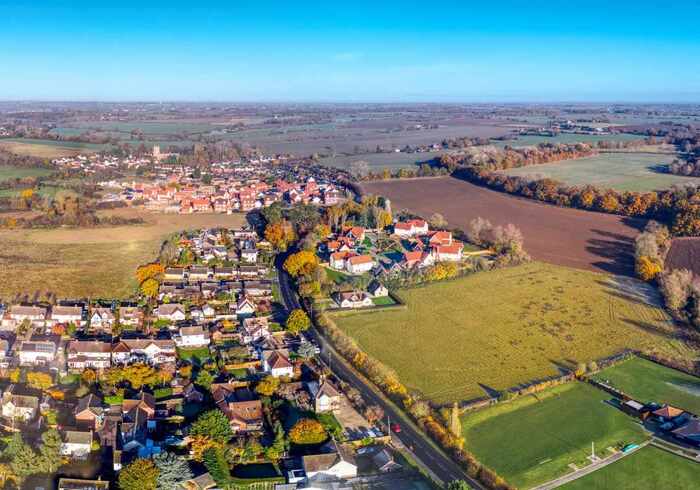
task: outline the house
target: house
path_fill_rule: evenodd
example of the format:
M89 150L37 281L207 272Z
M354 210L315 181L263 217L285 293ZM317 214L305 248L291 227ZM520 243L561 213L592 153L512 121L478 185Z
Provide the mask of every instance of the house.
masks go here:
M216 316L216 311L214 307L209 304L204 304L201 309L202 312L205 318L212 318Z
M337 292L333 294L333 298L338 306L341 308L360 308L373 306L372 298L368 293L361 291L350 291L348 292Z
M22 342L18 351L20 365L25 366L33 366L44 365L53 362L55 359L57 351L57 346L55 342L51 340L34 340L30 341L24 341Z
M430 231L426 221L418 219L415 219L404 222L397 222L394 226L394 234L402 238L404 238L425 235Z
M373 280L368 287L368 291L372 296L376 298L383 297L387 297L389 293L387 288L377 280Z
M671 432L675 437L684 442L694 446L700 446L700 419L694 418L687 423Z
M242 319L241 336L241 342L244 344L249 344L268 337L270 336L268 321L267 317L251 317Z
M354 227L347 228L344 233L344 236L349 237L353 239L358 242L364 241L366 235L364 227L356 226L352 226Z
M188 275L190 282L202 281L206 281L213 278L214 274L212 269L205 267L190 267Z
M162 304L158 306L154 312L157 318L163 320L168 320L173 322L185 320L186 316L185 312L185 308L182 304L176 303L170 304Z
M415 267L420 268L431 266L435 263L435 256L431 254L426 253L422 251L412 251L410 252L404 252L401 264L404 269L410 269Z
M448 231L434 231L430 236L428 243L431 246L448 246L452 245L453 241L452 237L452 233Z
M204 330L201 326L193 326L189 327L180 327L178 335L174 336L174 340L177 346L180 347L190 348L206 346L210 344L210 339L209 332Z
M140 361L155 365L176 361L176 345L173 340L161 339L122 339L112 347L112 362L119 364L124 364Z
M462 260L464 245L460 242L455 242L450 245L439 245L434 247L433 249L435 257L438 262L447 261L454 262L458 262Z
M110 308L97 307L92 310L92 314L90 317L90 326L95 329L104 330L110 331L115 322L115 316L113 312Z
M111 365L111 355L112 347L110 342L96 341L98 340L88 341L82 341L74 340L69 342L67 349L67 364L69 369L76 370L83 370L87 368L98 369L108 369Z
M668 405L663 406L663 407L652 412L653 415L657 417L663 421L669 421L686 413L681 409Z
M401 469L401 465L395 461L393 455L389 451L389 450L383 447L378 447L373 453L371 457L374 465L380 472L385 473Z
M139 327L143 322L144 315L142 310L136 307L119 307L119 321L122 326Z
M307 383L307 387L311 395L315 412L318 413L331 412L335 412L340 409L341 397L340 393L331 382L324 378L323 378L318 382L314 381Z
M252 393L246 388L236 388L235 386L227 384L213 384L211 390L214 400L217 405L225 414L229 420L233 431L237 433L242 432L249 432L262 430L264 420L263 415L262 402L253 398Z
M245 262L252 263L256 263L258 256L258 250L255 248L245 248L240 251L241 260Z
M79 399L78 403L74 409L73 412L78 427L96 430L102 425L104 414L102 399L96 395L91 393Z
M245 318L253 316L255 314L256 308L255 304L246 296L242 296L239 300L236 305L235 313L238 318Z
M66 431L63 435L63 441L60 448L60 454L74 459L84 459L90 454L93 437L92 431L85 432L79 431Z
M0 403L0 413L3 418L10 420L19 420L25 422L34 419L38 412L39 404L39 398L35 396L17 394L15 385L11 384L4 390Z
M277 350L268 350L262 352L262 362L263 370L275 377L292 377L294 374L294 367L289 358L289 352L285 349L281 349Z
M83 308L78 306L53 306L51 313L51 320L55 323L62 323L66 324L71 323L75 325L81 325L83 321Z
M302 461L308 484L312 486L314 482L323 482L348 479L357 477L357 465L352 451L349 447L335 444L335 450L331 452L327 453L303 456Z
M356 274L360 274L371 271L374 266L374 261L370 255L356 255L346 259L346 269L349 273Z
M346 260L353 255L352 253L347 251L339 251L331 254L329 260L329 264L331 268L338 270L344 270L346 267Z
M20 323L26 320L32 322L43 322L46 320L48 312L47 308L36 306L30 306L14 305L10 307L9 313L9 317L17 323Z
M110 486L110 482L107 480L89 480L69 478L60 478L58 484L57 490L109 490Z
M261 280L259 281L245 281L244 285L244 289L245 295L256 297L265 296L272 296L272 285L270 281L266 280Z
M184 268L176 267L170 267L165 269L163 279L166 281L176 281L181 282L186 279L186 273Z

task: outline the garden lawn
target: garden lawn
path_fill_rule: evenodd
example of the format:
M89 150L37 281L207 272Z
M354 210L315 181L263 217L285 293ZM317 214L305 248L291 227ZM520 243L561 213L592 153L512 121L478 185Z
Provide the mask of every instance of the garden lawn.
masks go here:
M700 415L700 378L692 376L676 370L668 368L642 358L635 357L601 371L595 378L608 383L626 393L630 396L644 403L655 402L661 404L666 403Z
M482 273L398 292L408 308L342 316L332 315L338 326L355 339L367 353L395 370L407 388L420 391L435 402L444 403L484 396L535 379L557 375L560 367L574 368L575 364L609 356L626 348L654 351L671 357L694 356L684 344L674 338L675 328L662 309L645 304L641 293L620 288L609 276L540 263L531 264Z
M182 360L189 360L196 359L200 364L210 359L211 357L210 351L208 347L202 347L198 348L178 348L177 351L178 357Z
M567 490L609 489L626 490L649 489L682 490L697 488L700 480L700 464L694 462L652 446L647 446L620 460L593 473L560 487Z
M466 446L482 463L490 467L511 484L520 488L528 488L546 482L570 472L569 464L574 463L579 467L589 464L587 458L591 451L591 442L595 442L596 454L601 457L610 455L609 447L644 441L646 437L641 426L632 418L605 402L610 395L587 384L575 382L553 388L542 393L467 414L462 418L463 434Z

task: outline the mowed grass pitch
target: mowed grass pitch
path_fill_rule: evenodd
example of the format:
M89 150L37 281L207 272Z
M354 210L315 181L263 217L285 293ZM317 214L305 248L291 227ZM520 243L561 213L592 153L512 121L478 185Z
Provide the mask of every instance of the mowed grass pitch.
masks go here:
M358 341L362 349L396 371L405 385L440 403L474 398L536 379L558 374L561 366L574 367L576 363L602 358L628 348L653 351L667 355L691 355L682 343L673 338L674 327L662 310L648 305L613 285L609 276L535 262L521 266L482 273L398 292L407 304L407 309L334 317L338 326Z
M0 268L3 272L3 280L0 284L0 298L11 302L16 296L43 299L47 293L54 293L60 298L127 298L133 294L137 285L133 274L138 266L156 259L164 238L177 231L217 226L237 227L245 223L245 216L241 214L227 215L219 214L170 215L150 213L134 209L120 209L109 213L127 217L142 216L146 222L142 225L88 228L37 230L13 230L0 232Z
M662 172L658 167L670 163L675 155L638 153L626 153L602 153L595 156L547 164L529 166L511 169L504 172L509 175L528 177L547 177L571 185L580 186L588 184L603 188L610 188L622 191L652 191L670 188L673 184L696 183L700 182L699 178L674 175Z
M466 414L462 419L463 433L466 447L483 463L493 469L511 484L519 488L527 488L546 482L570 472L569 464L574 463L580 468L590 463L591 443L595 442L596 454L600 457L611 455L609 448L620 444L639 443L645 441L646 437L640 424L619 410L604 402L612 396L587 384L574 382L490 408Z
M645 359L635 357L624 362L603 370L594 378L606 382L644 403L651 402L666 403L700 415L700 378L672 369L665 367Z
M610 489L621 490L657 489L672 490L686 490L697 488L700 481L700 464L652 446L647 446L624 458L614 463L577 480L570 482L560 488L567 490Z

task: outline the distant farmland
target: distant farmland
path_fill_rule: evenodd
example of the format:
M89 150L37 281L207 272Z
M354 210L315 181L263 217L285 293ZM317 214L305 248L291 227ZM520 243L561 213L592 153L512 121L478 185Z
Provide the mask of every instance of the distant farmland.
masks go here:
M367 161L372 172L376 172L388 168L392 170L398 168L418 169L417 163L431 160L442 154L442 152L408 153L393 153L373 153L357 155L344 155L333 157L328 157L321 159L320 163L330 166L346 169L354 162L359 161Z
M471 220L479 216L488 219L495 225L513 223L522 230L525 240L525 248L535 259L555 264L590 270L634 275L632 241L645 222L612 215L553 206L493 191L455 178L439 178L379 181L362 184L365 192L389 197L394 210L407 209L426 217L434 213L441 213L452 226L465 229Z
M27 155L42 158L51 158L70 157L82 153L88 153L100 151L109 147L109 145L103 145L87 143L37 139L19 138L13 138L9 139L0 139L0 146L11 152L22 155Z
M0 268L4 273L4 279L0 285L0 299L11 300L17 295L25 295L30 299L36 296L43 298L48 291L60 297L78 298L85 297L125 298L130 296L136 287L134 273L137 266L156 258L162 242L169 234L179 230L218 226L238 226L246 220L242 214L227 215L219 214L169 215L148 213L132 209L114 210L109 213L129 217L142 216L146 222L142 225L90 228L64 228L45 230L6 230L0 232Z
M49 175L53 172L50 169L38 168L31 168L8 166L0 166L0 182L17 178L34 177Z
M674 338L675 329L664 310L645 304L645 296L654 297L653 289L635 280L630 284L613 281L609 276L538 263L476 274L460 279L399 291L407 305L407 309L335 317L337 325L356 340L366 352L395 370L408 388L420 391L432 400L442 403L484 396L494 390L501 390L538 378L556 375L560 366L573 368L577 362L585 362L611 355L627 348L655 351L672 357L691 355L681 342Z
M630 153L602 153L595 156L561 162L515 168L503 172L509 175L515 175L525 177L548 177L570 185L592 185L603 188L611 188L622 191L650 191L666 189L675 184L691 183L700 184L700 178L694 177L679 176L667 173L663 173L661 167L671 162L676 157L666 154Z
M544 143L576 143L583 142L596 143L600 141L627 141L644 139L639 135L629 134L623 133L611 135L592 135L565 133L561 133L556 136L545 136L527 135L519 136L515 139L509 140L494 140L493 144L502 147L508 145L513 147L532 146Z

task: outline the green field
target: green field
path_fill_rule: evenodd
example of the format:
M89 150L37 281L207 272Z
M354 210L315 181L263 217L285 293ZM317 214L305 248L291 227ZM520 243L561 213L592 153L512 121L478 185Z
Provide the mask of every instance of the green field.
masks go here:
M644 138L640 135L628 134L624 133L612 135L593 135L566 133L561 133L556 136L542 136L528 135L520 136L516 139L512 140L493 140L494 145L502 147L507 145L512 147L533 146L543 143L557 143L568 144L584 142L587 143L596 143L600 141L623 141L640 140Z
M679 371L668 368L647 360L635 357L622 363L603 370L594 378L605 381L638 400L644 402L668 403L672 405L700 415L700 378L694 377Z
M596 454L601 457L610 455L609 447L641 442L646 438L642 427L630 417L605 402L611 396L587 384L575 382L556 387L548 391L468 414L463 417L462 424L466 447L484 464L490 467L512 484L520 488L527 488L546 482L570 472L569 464L574 463L580 468L590 463L587 457L591 451L591 443L595 442Z
M595 156L561 162L515 168L505 171L506 174L527 177L548 177L568 184L577 186L589 184L604 188L611 188L622 191L651 191L669 188L674 184L693 183L700 184L700 179L693 177L678 176L661 172L656 167L670 163L674 159L674 155L643 153L602 153Z
M110 145L106 145L45 139L15 138L4 138L0 140L0 146L10 152L22 155L27 155L42 158L50 158L71 157L83 153L92 153L110 148Z
M7 180L19 178L44 176L52 173L52 169L40 168L29 168L9 166L0 166L0 182Z
M614 283L605 275L539 263L474 274L463 278L400 291L407 309L334 317L338 326L354 338L366 352L394 369L407 387L421 391L424 395L439 403L478 397L535 379L558 374L560 367L573 368L575 363L606 357L627 348L645 349L673 356L691 355L682 343L671 338L674 327L661 309L644 304L631 292ZM634 280L634 285L647 291L644 285ZM403 348L395 348L399 338Z
M657 489L672 490L688 490L697 488L700 481L700 464L694 462L655 447L648 446L624 458L591 474L569 483L560 488L568 490L609 489L620 490Z

